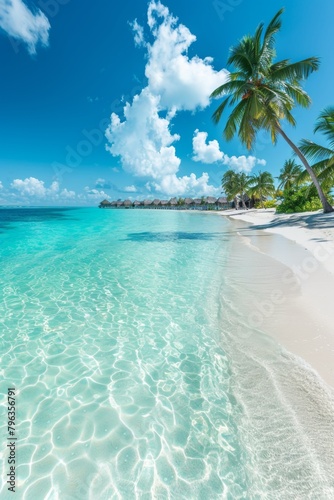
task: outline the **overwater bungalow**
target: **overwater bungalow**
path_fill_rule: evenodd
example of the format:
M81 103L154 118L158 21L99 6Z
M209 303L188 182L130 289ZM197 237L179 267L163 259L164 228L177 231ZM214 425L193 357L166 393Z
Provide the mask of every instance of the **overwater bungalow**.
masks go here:
M123 208L127 209L131 208L164 209L170 209L183 210L188 209L195 210L193 209L202 210L225 210L233 207L234 203L228 201L226 197L214 198L215 197L192 198L188 197L184 199L175 197L168 200L161 200L157 198L153 200L147 199L142 201L138 200L132 201L129 199L124 200L119 199L111 202L105 199L99 204L99 208ZM246 202L247 206L252 206L253 200L247 197ZM239 197L238 203L241 208L241 201Z
M186 207L188 208L192 208L190 207L194 206L194 200L191 198L185 198L184 202Z
M152 203L153 207L156 208L160 206L161 206L161 200L159 199L154 199Z
M109 202L109 201L105 199L106 200L104 200L100 203L99 208L106 208L111 206L111 202Z
M133 206L133 202L130 200L128 199L124 201L124 206L125 208L129 208Z
M230 209L232 207L232 203L228 201L226 197L219 197L216 202L218 209Z

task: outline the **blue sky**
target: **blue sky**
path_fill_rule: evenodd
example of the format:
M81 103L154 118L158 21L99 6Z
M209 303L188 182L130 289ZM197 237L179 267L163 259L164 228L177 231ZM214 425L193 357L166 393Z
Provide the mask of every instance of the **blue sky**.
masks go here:
M161 3L136 0L119 2L78 0L0 0L0 61L2 72L0 83L0 204L49 205L95 205L103 199L185 196L219 195L221 175L229 167L254 173L266 169L277 175L285 160L292 156L284 141L273 147L265 133L260 133L255 149L249 153L237 139L227 144L222 137L223 118L221 125L213 125L211 116L218 102L209 100L209 93L225 79L228 49L247 33L253 33L260 21L268 22L280 7L285 6L282 31L277 39L278 58L297 60L314 55L321 57L321 68L304 85L314 102L309 110L296 109L297 129L284 128L297 143L302 138L313 138L313 122L324 107L333 104L334 53L330 41L334 8L332 0L323 0L318 8L313 2L272 0L218 0L214 1L165 0Z

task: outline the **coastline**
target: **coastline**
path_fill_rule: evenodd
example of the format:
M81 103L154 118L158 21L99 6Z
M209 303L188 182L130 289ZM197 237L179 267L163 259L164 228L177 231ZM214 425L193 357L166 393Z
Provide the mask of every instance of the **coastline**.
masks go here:
M243 273L248 294L243 304L255 326L257 321L263 330L273 336L282 346L308 363L320 376L332 391L334 387L334 345L332 301L332 292L334 288L334 216L320 213L287 214L275 215L274 210L261 210L219 212L223 216L228 217L243 246L262 256L261 261L257 261L245 263L240 258L239 267L243 265ZM244 257L248 260L249 253Z

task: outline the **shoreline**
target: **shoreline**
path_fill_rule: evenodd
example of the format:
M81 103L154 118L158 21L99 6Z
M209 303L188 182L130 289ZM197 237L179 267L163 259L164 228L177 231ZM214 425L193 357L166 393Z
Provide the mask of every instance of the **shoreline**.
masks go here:
M244 267L245 279L250 288L249 303L244 306L249 308L249 318L261 317L261 327L284 347L307 362L320 376L332 391L334 387L334 338L333 329L334 315L332 311L332 292L334 288L334 214L311 213L275 215L274 210L232 211L217 213L229 219L244 246L263 256L263 267L253 270L241 262ZM272 274L272 269L280 265L280 276ZM272 263L265 261L269 257Z

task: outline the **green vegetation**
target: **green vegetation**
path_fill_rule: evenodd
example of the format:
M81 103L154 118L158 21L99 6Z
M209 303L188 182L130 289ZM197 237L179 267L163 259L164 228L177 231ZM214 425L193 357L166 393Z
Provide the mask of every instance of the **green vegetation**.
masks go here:
M301 187L292 188L285 190L283 194L283 200L281 204L277 206L276 211L278 213L290 213L311 211L315 211L320 210L322 206L313 185L305 185ZM326 193L330 201L333 202L333 199Z
M260 171L257 175L253 175L250 179L251 186L250 191L251 196L255 199L259 199L259 204L261 208L264 208L263 203L268 196L273 196L275 192L274 180L272 175L268 172L262 172Z
M263 129L270 133L273 144L277 142L278 136L282 136L299 158L315 186L323 208L324 212L332 212L333 208L328 201L318 180L302 151L291 140L282 129L281 122L285 119L291 126L296 124L292 111L296 105L307 108L312 100L301 86L302 82L314 71L319 68L319 58L311 57L298 62L292 63L287 59L276 62L275 37L281 27L281 18L283 8L274 17L265 31L263 24L258 25L254 36L247 35L232 49L227 64L234 65L235 71L229 73L228 81L212 92L212 97L223 97L223 100L212 116L215 123L219 122L224 111L228 105L233 107L224 129L223 134L226 140L230 140L237 134L242 142L249 150L253 147L258 132Z
M277 179L281 182L278 187L279 190L285 190L290 189L294 186L300 184L301 180L301 175L303 170L299 164L298 166L294 159L290 159L285 162L283 167L280 171L280 175Z
M267 209L272 208L276 208L277 206L277 200L275 199L271 199L273 200L268 200L260 202L255 203L255 208L263 208Z
M329 107L322 111L315 125L314 132L322 132L325 136L328 142L328 146L323 146L309 140L303 139L301 142L300 148L304 155L312 161L316 161L312 167L325 190L331 189L334 184L334 107ZM306 171L301 176L301 181L307 181L309 178Z
M224 175L222 179L222 186L227 197L228 201L234 200L235 205L236 209L238 206L238 201L237 199L239 195L244 209L247 209L245 201L246 196L250 190L251 180L245 173L238 173L232 170L228 170Z
M230 200L234 200L236 209L238 206L238 198L240 198L243 208L246 209L246 199L251 198L259 200L259 205L262 206L266 198L273 195L275 191L273 176L268 172L260 172L256 175L249 176L245 173L238 173L232 170L228 170L224 175L222 179L222 187L229 201Z

